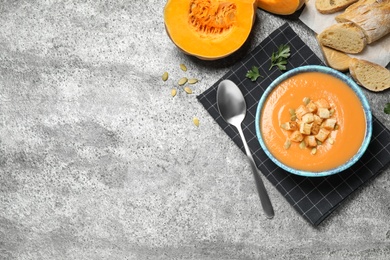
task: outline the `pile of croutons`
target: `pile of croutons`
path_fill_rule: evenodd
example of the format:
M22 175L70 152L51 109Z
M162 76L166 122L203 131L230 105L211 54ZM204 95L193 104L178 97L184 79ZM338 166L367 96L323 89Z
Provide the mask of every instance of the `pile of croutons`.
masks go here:
M303 104L295 109L290 109L290 121L281 124L281 128L289 132L288 138L285 144L286 149L290 148L292 142L299 143L299 147L303 149L307 147L312 149L310 153L315 154L317 151L317 146L322 144L327 140L330 144L334 144L334 138L331 137L331 132L338 129L337 118L336 119L335 109L331 107L328 101L324 98L314 101L307 97L303 99Z

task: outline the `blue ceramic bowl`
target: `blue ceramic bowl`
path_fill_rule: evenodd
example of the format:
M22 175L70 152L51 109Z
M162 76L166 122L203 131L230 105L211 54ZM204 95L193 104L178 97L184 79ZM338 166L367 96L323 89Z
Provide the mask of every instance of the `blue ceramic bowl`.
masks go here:
M283 169L294 174L307 177L321 177L335 174L345 170L357 162L365 152L371 139L372 133L372 116L369 104L365 96L358 85L349 77L338 71L325 66L311 65L296 68L286 72L273 81L263 94L258 104L256 114L256 134L259 142L263 150L274 163ZM284 164L274 157L265 144L260 131L260 124L262 109L268 96L277 86L285 80L293 76L305 72L319 72L331 75L345 82L354 92L361 102L366 118L366 132L361 146L357 153L345 163L335 168L325 171L317 172L305 171L292 168Z

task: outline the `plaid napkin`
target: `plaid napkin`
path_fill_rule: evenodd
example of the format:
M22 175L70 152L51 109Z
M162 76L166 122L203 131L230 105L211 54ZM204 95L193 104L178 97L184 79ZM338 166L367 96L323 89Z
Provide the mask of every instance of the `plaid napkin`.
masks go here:
M390 161L390 131L379 121L373 116L373 133L372 140L366 152L358 162L350 168L341 173L325 177L308 178L288 173L274 164L266 155L261 148L256 136L255 125L255 116L258 102L262 94L272 81L282 74L276 67L270 70L270 54L276 50L280 44L288 44L292 52L288 62L287 70L304 65L324 65L321 61L297 35L288 24L284 24L273 32L248 55L238 63L211 87L197 97L198 100L226 133L237 145L245 153L241 139L235 127L226 123L220 115L216 102L216 92L219 82L224 79L229 79L236 83L243 93L247 104L247 114L242 125L247 141L257 166L264 175L296 210L300 214L312 224L316 226L332 213L337 206L353 192L369 180L376 176L388 166ZM245 75L248 70L254 65L260 67L259 72L265 78L260 78L255 82L250 81Z

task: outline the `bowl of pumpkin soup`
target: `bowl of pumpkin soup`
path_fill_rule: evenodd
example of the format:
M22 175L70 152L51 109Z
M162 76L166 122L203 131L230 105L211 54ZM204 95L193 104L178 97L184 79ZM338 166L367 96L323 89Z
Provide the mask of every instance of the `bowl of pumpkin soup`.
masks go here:
M273 81L263 94L258 104L256 115L256 134L259 142L264 152L276 165L289 172L300 176L313 177L327 176L344 171L358 161L367 149L372 133L372 117L369 103L358 85L349 77L342 73L328 67L315 65L309 65L296 68L286 72Z

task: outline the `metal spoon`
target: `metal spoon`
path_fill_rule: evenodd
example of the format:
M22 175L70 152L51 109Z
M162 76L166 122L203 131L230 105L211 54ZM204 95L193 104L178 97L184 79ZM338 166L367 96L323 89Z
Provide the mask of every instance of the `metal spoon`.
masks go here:
M224 120L230 124L236 127L241 137L248 158L250 163L255 180L256 185L263 209L265 213L268 218L272 218L274 215L274 210L263 182L256 166L242 130L241 124L244 119L246 115L246 105L243 94L235 83L229 80L224 80L220 82L217 91L217 105L220 113Z

